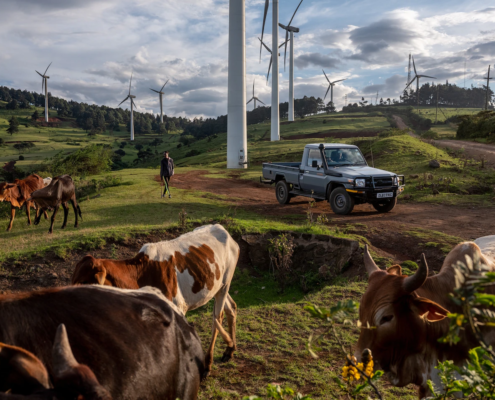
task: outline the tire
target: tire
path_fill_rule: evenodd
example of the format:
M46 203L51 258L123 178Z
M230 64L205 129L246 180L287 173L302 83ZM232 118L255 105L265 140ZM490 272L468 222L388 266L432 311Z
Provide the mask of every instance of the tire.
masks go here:
M374 203L372 204L375 209L380 213L385 213L389 212L393 210L397 203L397 197L393 198L384 200L378 203Z
M285 180L280 180L282 181L277 182L275 189L277 201L281 204L284 205L289 203L292 196L289 192L290 192L290 190L289 186Z
M345 188L341 187L338 187L331 192L329 202L332 209L335 214L342 215L347 215L351 213L354 207L355 202L353 197L347 192Z

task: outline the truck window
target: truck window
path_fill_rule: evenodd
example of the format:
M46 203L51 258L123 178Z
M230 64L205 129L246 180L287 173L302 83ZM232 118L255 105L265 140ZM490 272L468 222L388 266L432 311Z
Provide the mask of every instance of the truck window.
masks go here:
M355 148L331 148L329 149L325 149L325 158L326 156L328 166L351 165L366 165L366 162L363 157L359 149Z
M322 167L322 161L321 154L319 149L310 149L309 151L307 165L308 167L312 167L312 164L313 160L316 160L319 167Z

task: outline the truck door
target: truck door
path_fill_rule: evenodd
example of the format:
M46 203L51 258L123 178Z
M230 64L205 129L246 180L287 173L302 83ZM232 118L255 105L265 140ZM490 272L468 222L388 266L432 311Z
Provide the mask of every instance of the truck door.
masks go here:
M323 163L319 149L309 149L308 157L305 163L301 165L299 179L300 186L303 191L310 193L312 190L315 194L324 195L326 190L326 178L323 167ZM313 161L316 161L317 167L313 167Z

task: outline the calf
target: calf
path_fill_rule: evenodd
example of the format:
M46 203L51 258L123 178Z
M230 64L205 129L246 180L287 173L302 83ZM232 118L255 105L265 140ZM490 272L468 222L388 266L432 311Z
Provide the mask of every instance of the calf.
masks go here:
M239 246L221 225L208 225L196 229L174 240L145 244L134 258L120 261L104 259L97 259L89 255L84 257L76 266L72 278L72 284L97 284L123 288L134 289L148 285L156 287L184 313L202 306L215 297L213 317L212 336L206 358L206 367L205 376L209 373L213 360L214 345L219 332L228 344L221 361L228 361L236 348L236 325L237 305L228 293L239 256ZM224 310L228 318L229 334L223 329L222 324Z
M29 196L35 191L44 187L43 179L40 176L33 174L22 180L17 179L12 183L0 183L0 201L10 202L11 206L11 218L6 231L11 231L17 208L21 208L24 204L26 207L26 213L28 220L28 224L31 225L30 207L32 206L36 208ZM36 217L40 216L39 210L37 210ZM44 211L45 219L47 216L46 211Z
M162 294L143 290L133 291L97 286L62 287L35 292L0 295L0 342L25 349L36 356L44 364L56 387L60 387L57 379L64 371L52 359L51 344L59 325L63 323L69 335L74 358L91 369L100 384L113 398L126 400L137 399L174 399L188 400L197 398L201 375L204 369L204 355L198 335L181 314L176 313Z
M40 400L71 400L75 399L94 400L112 400L111 396L99 383L94 374L87 366L79 364L74 357L69 342L65 326L63 324L58 327L52 350L52 359L55 388L51 389L50 379L47 369L37 357L25 349L0 343L0 368L2 372L0 376L0 392L9 391L9 395L0 395L0 399L11 400L21 399Z
M62 175L52 179L49 185L32 193L30 200L34 202L41 210L45 211L52 208L54 209L51 219L51 224L49 230L50 235L53 231L54 220L61 204L64 210L64 221L61 230L66 227L69 210L67 203L70 201L74 210L75 218L75 223L74 227L78 227L78 214L82 218L80 207L77 203L75 193L75 187L72 178L68 175ZM38 214L35 220L35 225L39 224L40 218Z
M479 259L481 263L487 265L491 271L495 271L493 261L485 256L474 242L466 242L458 245L448 254L439 273L428 278L428 267L424 255L416 273L410 277L402 275L401 266L395 265L385 271L378 268L371 257L366 246L364 263L369 276L369 284L362 298L358 316L362 327L357 347L356 355L358 359L364 349L369 348L382 369L387 373L392 384L396 386L404 386L412 383L420 386L420 398L425 397L429 392L427 380L431 379L437 388L442 388L442 383L435 368L438 361L453 360L456 365L462 365L468 357L468 350L479 345L469 328L461 332L461 341L455 346L439 343L438 339L445 335L449 328L449 321L444 319L449 312L463 312L448 295L455 289L455 273L453 267L458 261L466 262L466 258ZM491 335L485 337L491 344L495 344L495 336L492 328ZM494 287L485 290L489 293L495 293Z

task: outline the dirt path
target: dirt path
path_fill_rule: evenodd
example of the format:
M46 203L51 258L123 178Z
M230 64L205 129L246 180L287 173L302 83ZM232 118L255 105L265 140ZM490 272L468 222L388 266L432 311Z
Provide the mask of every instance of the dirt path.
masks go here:
M487 166L495 167L495 145L467 141L447 140L435 140L434 143L438 146L444 148L449 148L457 150L464 150L465 155L470 158L477 160L479 160L483 157ZM399 129L410 129L410 135L414 137L418 137L403 121L399 116L393 115Z
M418 228L438 231L465 239L472 239L487 235L494 234L495 208L461 207L404 202L399 199L399 203L392 213L381 214L376 212L372 206L368 204L356 206L352 214L346 216L334 215L327 201L318 202L313 210L316 214L325 213L332 222L341 225L361 223L366 225L362 234L368 237L381 234L384 238L395 233L399 233ZM193 171L183 174L179 174L174 177L171 186L183 189L207 192L228 196L233 205L249 210L262 215L276 217L288 222L296 220L304 221L308 207L308 199L303 197L294 197L288 205L281 206L276 200L273 186L267 186L251 181L237 178L233 174L231 179L219 178L208 178L204 176L208 171ZM396 248L396 252L400 253L400 248Z

